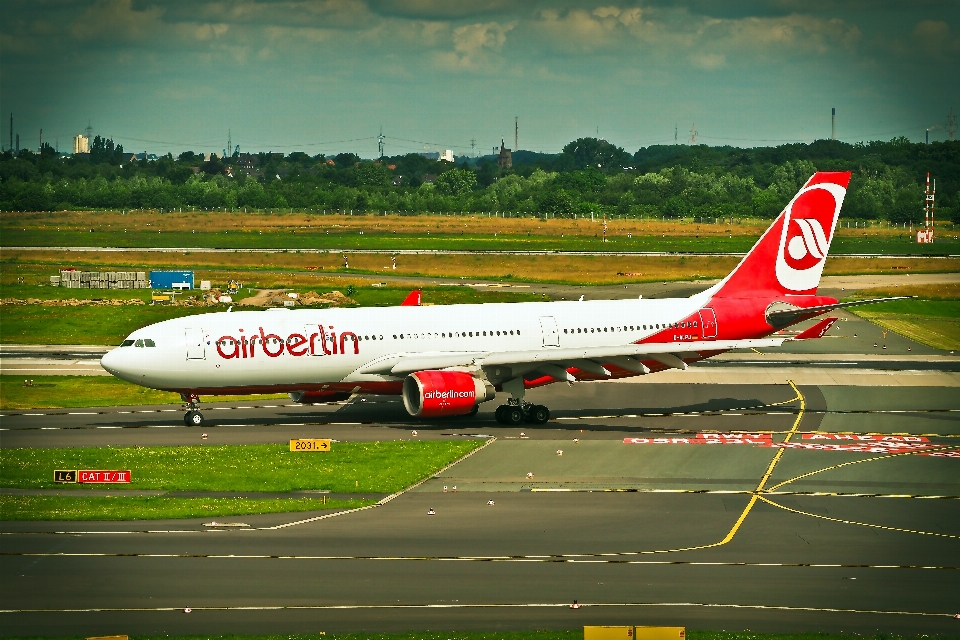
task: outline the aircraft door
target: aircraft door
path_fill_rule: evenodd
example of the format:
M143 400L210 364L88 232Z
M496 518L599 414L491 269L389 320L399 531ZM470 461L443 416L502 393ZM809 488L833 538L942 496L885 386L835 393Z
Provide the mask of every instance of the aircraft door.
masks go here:
M709 308L705 308L699 311L701 326L701 336L703 339L716 338L718 329L716 317L713 309Z
M555 318L551 316L545 316L539 318L542 334L543 346L548 346L559 347L559 330Z
M185 328L186 348L186 355L187 359L205 359L205 336L203 328Z

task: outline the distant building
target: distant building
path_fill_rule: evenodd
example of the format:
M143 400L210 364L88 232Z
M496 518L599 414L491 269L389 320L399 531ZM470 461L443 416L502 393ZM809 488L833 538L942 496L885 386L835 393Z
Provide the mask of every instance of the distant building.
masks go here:
M439 160L450 162L454 162L454 156L452 150L447 149L443 153L439 155Z
M512 168L512 155L511 150L505 147L505 143L502 138L502 140L498 158L498 164L500 168Z
M235 158L235 164L237 167L246 171L252 171L259 163L259 156L254 154L244 153L239 153Z
M79 153L88 154L89 152L89 137L82 135L78 135L73 138L73 153L76 154L81 154Z

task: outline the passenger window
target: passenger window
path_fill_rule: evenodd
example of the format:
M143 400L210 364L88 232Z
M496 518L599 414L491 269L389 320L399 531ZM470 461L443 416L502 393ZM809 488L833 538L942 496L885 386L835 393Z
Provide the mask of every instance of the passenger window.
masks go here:
M151 339L144 339L144 343L146 347L154 347L156 346L155 342Z

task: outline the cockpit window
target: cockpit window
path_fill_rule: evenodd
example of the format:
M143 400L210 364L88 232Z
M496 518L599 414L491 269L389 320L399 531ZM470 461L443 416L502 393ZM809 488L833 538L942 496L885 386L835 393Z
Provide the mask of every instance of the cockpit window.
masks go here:
M138 339L135 343L134 347L140 347L140 348L144 347L144 343L142 339Z
M156 346L155 342L151 339L144 339L144 345L147 347L154 347Z
M134 344L134 340L125 340L121 343L120 347L128 347L133 345Z

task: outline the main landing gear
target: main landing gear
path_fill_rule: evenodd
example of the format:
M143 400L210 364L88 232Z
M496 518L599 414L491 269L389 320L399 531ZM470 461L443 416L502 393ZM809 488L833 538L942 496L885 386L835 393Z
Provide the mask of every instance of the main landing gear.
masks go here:
M188 426L202 426L205 420L200 410L200 403L199 396L195 394L181 394L181 397L186 406L187 410L184 416L184 423Z
M495 414L497 422L511 426L517 426L525 422L535 424L544 424L549 420L550 414L549 409L542 405L535 405L530 403L523 402L516 404L508 404L498 407Z

